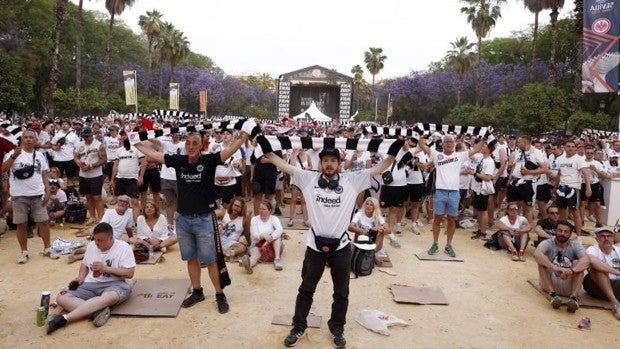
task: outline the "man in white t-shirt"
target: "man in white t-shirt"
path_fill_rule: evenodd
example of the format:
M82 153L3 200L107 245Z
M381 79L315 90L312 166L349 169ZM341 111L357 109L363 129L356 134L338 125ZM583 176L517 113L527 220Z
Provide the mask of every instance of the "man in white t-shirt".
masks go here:
M17 237L21 252L17 260L18 264L24 264L29 260L27 233L26 228L29 216L37 223L39 236L43 239L44 249L41 253L52 259L58 259L59 255L51 248L49 222L46 206L50 197L49 182L49 168L46 157L34 148L37 142L37 134L32 130L27 130L22 132L21 147L17 147L6 154L2 166L2 172L9 174L9 181L13 223L17 225Z
M102 217L104 210L104 203L102 197L103 184L104 180L103 173L103 167L107 161L105 149L102 143L95 139L91 128L83 128L82 135L83 140L76 145L74 159L79 168L79 193L86 197L87 208L90 218L85 224L88 225L95 223Z
M101 221L110 224L113 228L114 234L114 238L118 240L122 240L123 233L127 233L129 238L133 237L133 233L132 229L135 224L135 219L132 208L129 208L130 202L130 197L126 195L122 195L117 198L117 204L115 209L106 209Z
M560 212L560 220L567 220L569 210L573 217L575 232L578 236L581 235L581 230L583 221L579 210L581 182L582 176L584 181L584 193L586 197L590 197L592 193L590 184L590 180L584 158L577 154L577 149L574 141L567 141L564 146L566 152L556 159L556 166L558 171L558 175L555 180L553 193L556 194L556 203Z
M52 147L51 146L54 165L59 168L61 177L66 176L68 180L68 185L78 185L77 180L79 173L79 168L74 161L74 152L76 144L81 140L71 128L71 123L67 120L63 120L61 123L61 129L57 131L51 141Z
M46 331L48 335L69 323L91 316L95 327L102 327L110 317L110 307L118 304L128 299L133 284L130 280L133 278L136 264L132 249L127 242L114 239L112 227L106 223L99 223L93 230L93 241L88 244L84 259L80 265L78 276L69 284L68 288L63 288L57 296L56 303L69 313L63 315L57 314L47 323Z
M386 158L377 166L356 172L341 173L341 154L338 149L330 148L324 149L319 153L320 163L320 172L301 169L291 165L273 153L269 142L262 136L257 140L270 162L291 176L291 184L296 185L306 199L311 229L307 236L307 246L303 264L302 282L298 292L293 320L293 328L284 341L285 346L290 347L295 346L303 336L307 327L307 317L312 305L314 293L327 263L330 265L333 288L332 314L328 324L329 329L333 336L334 347L342 348L347 344L343 335L347 312L352 251L349 245L350 240L347 230L358 193L370 187L370 178L383 172L391 165L405 141L397 140L391 145Z
M429 156L436 169L435 187L436 189L433 199L434 205L434 219L432 228L433 234L433 243L427 252L432 255L438 252L438 244L441 222L445 217L447 220L447 241L444 252L452 257L456 256L455 252L452 246L452 241L455 231L460 199L459 187L461 167L472 155L480 152L483 142L479 142L468 151L455 152L455 137L451 135L445 135L443 138L443 152L428 148L423 138L418 144L421 150Z
M610 301L612 305L612 314L620 321L620 246L614 245L614 232L612 227L602 227L595 230L597 244L591 246L585 249L590 261L590 269L583 282L584 289L589 295L596 298Z

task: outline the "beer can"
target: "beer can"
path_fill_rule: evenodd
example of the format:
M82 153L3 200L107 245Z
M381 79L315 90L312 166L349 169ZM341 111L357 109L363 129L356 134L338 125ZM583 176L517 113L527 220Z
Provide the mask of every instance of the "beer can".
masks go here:
M41 327L45 325L46 316L45 315L45 307L41 306L39 306L38 308L37 306L36 317L36 325L39 327Z
M42 291L41 296L40 306L44 308L45 313L45 317L46 319L49 312L50 300L51 296L51 292L49 291Z

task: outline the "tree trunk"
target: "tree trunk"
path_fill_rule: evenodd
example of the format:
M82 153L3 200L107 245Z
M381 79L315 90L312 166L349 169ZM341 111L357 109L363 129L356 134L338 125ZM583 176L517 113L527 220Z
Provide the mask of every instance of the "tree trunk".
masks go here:
M108 36L106 41L106 45L104 57L104 64L103 87L103 91L105 96L107 96L109 92L110 76L110 62L112 34L113 30L114 18L114 13L111 13L110 22L108 30Z
M60 41L61 33L61 28L65 18L66 8L68 0L57 0L55 10L56 22L54 28L55 36L53 46L51 50L52 59L50 73L48 93L48 113L51 118L55 118L55 107L54 96L57 86L59 78Z
M482 37L478 36L477 58L477 63L475 69L475 86L474 90L475 98L475 105L480 108L480 71L481 55Z
M159 84L159 96L160 100L162 98L163 88L163 63L162 65L160 61L160 65Z
M461 104L461 98L462 92L464 88L464 74L459 74L459 86L457 90L457 106Z
M551 37L550 60L550 65L549 82L551 85L555 84L557 75L556 70L556 52L557 30L558 30L557 25L557 19L559 14L558 7L554 6L550 15L551 21Z
M530 67L530 82L534 82L535 78L536 57L537 41L538 32L539 20L539 12L536 12L535 15L534 27L533 31L532 50L532 55Z
M76 111L78 116L82 116L81 90L81 75L82 71L81 62L82 31L83 5L83 0L79 0L79 4L78 8L76 24L76 49L75 53L76 67L76 83L75 81L76 95L77 109Z
M147 76L146 87L147 95L151 96L151 86L153 58L153 42L152 44L153 39L149 37L148 42L148 46L149 44L148 51L148 65Z

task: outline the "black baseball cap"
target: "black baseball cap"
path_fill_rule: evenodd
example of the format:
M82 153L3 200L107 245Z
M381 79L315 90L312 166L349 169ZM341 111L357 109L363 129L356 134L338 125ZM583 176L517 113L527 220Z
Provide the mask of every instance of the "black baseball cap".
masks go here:
M319 154L319 158L321 159L325 156L332 155L330 156L335 156L339 161L340 159L340 155L341 155L339 150L334 148L324 148Z

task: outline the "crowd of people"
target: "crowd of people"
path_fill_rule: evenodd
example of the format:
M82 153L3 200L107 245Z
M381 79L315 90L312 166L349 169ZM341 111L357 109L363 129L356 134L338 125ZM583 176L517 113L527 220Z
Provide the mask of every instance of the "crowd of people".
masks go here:
M291 331L283 343L292 347L304 336L313 296L327 262L331 269L334 297L328 326L336 347L345 347L344 326L348 304L351 242L366 234L374 246L377 259L387 256L386 237L393 249L402 247L398 236L407 230L419 235L426 224L431 224L432 238L427 254L440 253L440 233L443 226L447 232L443 253L450 257L458 256L453 241L456 229L468 212L475 211L477 227L470 238L507 250L514 261L525 261L530 237L535 236L533 258L537 262L542 286L548 293L552 308L560 308L560 296L570 297L567 310L574 313L579 307L579 293L583 287L591 296L612 301L614 316L620 320L620 235L616 229L603 226L602 208L605 204L601 181L619 176L620 141L574 137L554 140L534 139L526 135L482 137L465 134L429 134L418 139L395 137L386 153L332 148L273 150L265 136L255 137L260 128L252 120L243 122L241 129L217 128L198 130L166 120L145 121L108 118L101 120L32 120L23 122L19 141L9 121L0 124L2 163L3 181L2 212L16 227L19 246L18 264L29 262L28 234L34 225L44 244L43 256L58 260L59 254L51 248L50 225L62 223L70 202L83 202L88 212L87 226L97 224L89 234L94 239L80 255L71 255L70 261L82 259L76 282L58 296L58 303L70 313L53 317L48 324L48 334L73 321L93 314L97 327L109 319L109 307L128 298L125 282L132 277L136 262L125 252L139 243L163 252L176 246L186 263L193 290L181 305L188 308L205 299L200 272L205 266L216 295L218 311L225 314L229 309L217 263L217 245L228 259L239 258L248 274L260 263L271 263L276 271L284 269L285 233L281 221L285 192L290 192L287 229L299 218L308 231L306 250ZM313 128L284 125L277 130L284 136L366 139L381 138L362 126ZM594 222L597 245L584 249L580 241L585 219ZM147 129L166 129L165 134L148 138ZM139 133L141 142L129 142L131 132ZM263 127L262 134L269 134L271 128Z

